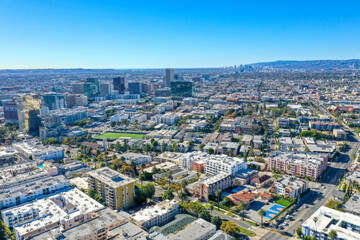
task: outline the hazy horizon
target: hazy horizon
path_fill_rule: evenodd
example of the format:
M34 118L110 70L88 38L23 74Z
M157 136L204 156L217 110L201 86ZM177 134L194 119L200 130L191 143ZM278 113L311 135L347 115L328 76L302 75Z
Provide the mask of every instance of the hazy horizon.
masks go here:
M154 2L144 1L131 2L127 1L42 1L9 0L0 2L0 27L4 36L0 39L0 69L84 68L99 69L111 68L134 69L143 68L147 69L171 67L178 68L210 68L253 63L274 61L282 59L304 60L329 59L352 59L360 57L360 50L358 46L360 19L358 12L360 2L356 1L339 2L335 1L319 2L307 1L295 2L273 1L224 1L219 4L206 1L186 1L178 2L158 1Z

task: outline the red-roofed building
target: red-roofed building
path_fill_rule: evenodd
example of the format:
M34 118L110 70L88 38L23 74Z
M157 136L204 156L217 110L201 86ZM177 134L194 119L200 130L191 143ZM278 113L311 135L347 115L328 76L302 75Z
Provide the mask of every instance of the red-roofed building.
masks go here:
M256 194L249 192L239 191L241 192L236 193L231 195L231 200L237 205L238 205L242 202L248 205L249 205L255 200L256 196Z

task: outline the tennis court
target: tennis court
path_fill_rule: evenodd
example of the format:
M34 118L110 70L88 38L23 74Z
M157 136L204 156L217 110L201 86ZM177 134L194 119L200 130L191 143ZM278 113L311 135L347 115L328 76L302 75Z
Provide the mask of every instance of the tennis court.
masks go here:
M269 209L278 213L282 211L285 207L283 206L277 205L275 205L273 206Z
M269 218L270 219L271 219L277 215L278 213L267 210L266 213L265 217Z

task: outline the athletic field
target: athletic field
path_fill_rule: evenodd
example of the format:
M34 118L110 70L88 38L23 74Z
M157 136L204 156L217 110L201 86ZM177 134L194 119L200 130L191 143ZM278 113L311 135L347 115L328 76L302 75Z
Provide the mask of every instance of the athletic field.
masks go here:
M116 139L122 137L127 137L135 139L141 139L145 138L145 134L141 134L127 133L122 133L108 132L104 132L106 133L96 136L96 138L103 139Z

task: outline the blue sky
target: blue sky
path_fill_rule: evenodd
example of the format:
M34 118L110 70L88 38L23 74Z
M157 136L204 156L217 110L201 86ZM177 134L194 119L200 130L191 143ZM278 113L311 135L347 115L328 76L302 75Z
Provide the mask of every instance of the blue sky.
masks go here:
M282 60L335 59L360 58L360 1L304 0L270 1L251 0L223 1L204 1L200 0L184 1L153 1L67 0L0 0L0 69L29 68L143 68L184 67L217 67L265 61Z

